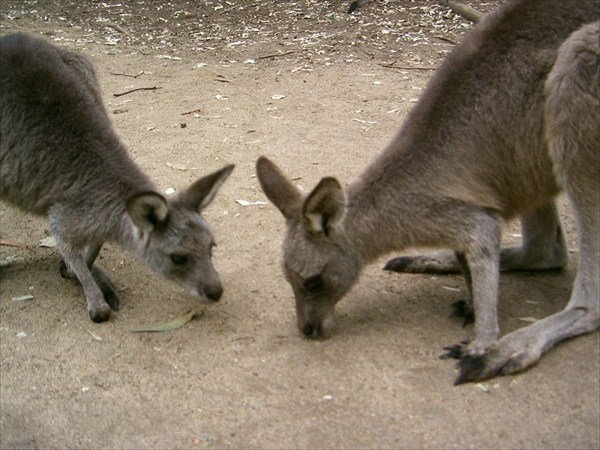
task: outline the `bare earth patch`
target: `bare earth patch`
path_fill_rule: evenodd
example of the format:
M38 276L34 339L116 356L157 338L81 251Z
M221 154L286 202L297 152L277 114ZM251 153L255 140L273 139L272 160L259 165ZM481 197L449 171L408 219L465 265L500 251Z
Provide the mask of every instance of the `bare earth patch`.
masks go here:
M339 304L332 338L315 342L304 340L296 329L292 293L278 268L284 221L262 194L253 172L259 155L269 155L307 191L324 175L334 175L347 185L392 139L438 64L472 25L435 1L383 0L369 3L350 16L345 12L350 1L213 0L209 1L4 1L0 3L0 34L24 31L43 35L48 41L90 54L97 68L104 96L116 128L134 158L163 190L180 187L199 176L234 162L236 169L206 213L218 243L214 259L226 290L222 300L182 327L164 333L132 333L136 329L166 322L198 306L192 298L151 273L115 245L106 245L98 262L110 273L121 295L121 310L106 323L94 325L88 317L81 287L60 277L56 249L37 245L48 235L45 221L0 204L0 240L17 246L0 245L0 448L597 448L600 444L599 333L569 341L549 353L536 368L518 376L455 387L453 363L438 359L443 347L469 337L471 329L448 317L451 303L468 295L460 276L420 276L383 273L382 262L369 267L354 290ZM576 252L563 272L508 274L501 278L500 316L503 333L560 310L568 298L576 267ZM571 248L577 248L571 214L562 202L562 214ZM518 224L510 224L505 237L506 243L518 243ZM466 2L483 12L494 8L499 1Z

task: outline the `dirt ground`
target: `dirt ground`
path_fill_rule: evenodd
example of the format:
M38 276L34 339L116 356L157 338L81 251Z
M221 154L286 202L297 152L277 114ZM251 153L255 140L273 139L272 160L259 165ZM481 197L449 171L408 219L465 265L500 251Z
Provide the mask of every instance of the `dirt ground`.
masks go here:
M135 328L167 321L198 305L177 287L155 276L116 245L106 244L99 260L119 289L122 309L104 324L90 322L80 286L59 276L57 250L38 246L48 233L45 221L0 204L0 238L21 247L0 246L0 448L598 448L600 444L600 339L597 333L567 342L548 353L537 367L521 375L453 387L454 363L438 359L443 347L469 337L473 329L449 317L451 303L467 295L461 277L389 274L381 270L384 259L368 268L353 291L338 305L332 337L322 341L306 341L296 329L292 293L279 268L284 221L271 204L240 205L237 201L266 202L254 174L255 160L263 154L273 158L303 189L310 190L323 175L334 175L347 185L392 138L436 67L471 24L435 2L400 0L374 1L351 15L344 13L350 1L278 0L148 1L122 2L3 0L0 4L0 33L24 31L43 35L48 41L87 53L97 66L104 97L115 126L134 158L162 189L179 186L232 162L236 169L206 213L218 243L214 259L226 290L221 302L206 308L199 319L169 333L133 334ZM563 308L576 271L576 246L572 216L561 199L561 210L571 249L571 260L565 271L502 275L500 311L502 332L508 332ZM509 225L505 241L518 244L518 224ZM485 12L498 2L471 1L471 5ZM134 88L155 88L117 96ZM31 300L14 300L32 294Z

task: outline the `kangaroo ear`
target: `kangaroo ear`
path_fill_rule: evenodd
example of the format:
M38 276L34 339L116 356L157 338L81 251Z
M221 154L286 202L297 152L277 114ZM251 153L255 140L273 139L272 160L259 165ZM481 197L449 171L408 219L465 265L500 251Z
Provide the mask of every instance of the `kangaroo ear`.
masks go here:
M128 213L134 224L143 231L149 232L166 223L168 214L168 207L166 199L158 193L152 192L145 192L135 195L127 200L126 207Z
M199 212L209 205L213 200L219 190L234 169L234 165L229 165L218 171L199 179L193 183L185 190L178 194L177 199L187 207L191 209Z
M256 166L257 175L262 188L268 198L281 212L286 219L290 219L298 214L301 204L303 198L299 190L295 187L275 164L262 155L257 161Z
M344 193L342 187L336 179L331 177L326 177L321 180L306 199L303 206L302 213L305 220L305 228L309 231L315 233L324 233L327 237L333 228L341 221L344 215L346 207L346 202Z

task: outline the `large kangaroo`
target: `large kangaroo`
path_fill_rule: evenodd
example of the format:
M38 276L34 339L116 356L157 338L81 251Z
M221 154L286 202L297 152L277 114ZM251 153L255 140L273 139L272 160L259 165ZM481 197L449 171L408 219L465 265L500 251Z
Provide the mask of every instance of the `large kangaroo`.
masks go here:
M102 103L99 87L92 64L86 57L51 45L38 38L22 34L0 37L0 198L28 212L47 216L50 232L65 263L61 269L64 276L76 277L83 286L91 319L96 322L108 320L111 309L118 310L118 300L108 276L93 264L104 242L115 241L134 254L153 270L178 283L196 297L216 301L221 297L223 289L211 261L211 251L214 244L210 229L200 213L212 200L234 167L230 166L196 181L179 194L167 199L158 193L154 185L133 161L115 133Z
M326 177L305 198L272 162L262 156L257 163L257 173L264 192L286 218L288 228L283 247L283 269L295 295L298 328L308 337L324 336L331 322L335 303L353 286L363 266L380 255L410 247L441 247L453 250L453 256L396 259L388 264L390 269L416 271L462 269L470 291L475 317L475 337L473 341L448 348L448 356L460 358L458 383L521 371L537 362L543 353L559 341L598 329L600 323L599 272L600 74L600 22L583 25L599 19L600 1L587 0L567 5L561 0L512 0L485 18L444 61L393 142L345 193L336 178ZM522 270L561 268L566 264L568 254L554 201L560 186L566 190L576 214L579 243L579 271L566 309L499 339L497 307L499 269ZM523 245L519 248L500 249L502 223L520 215L523 232Z

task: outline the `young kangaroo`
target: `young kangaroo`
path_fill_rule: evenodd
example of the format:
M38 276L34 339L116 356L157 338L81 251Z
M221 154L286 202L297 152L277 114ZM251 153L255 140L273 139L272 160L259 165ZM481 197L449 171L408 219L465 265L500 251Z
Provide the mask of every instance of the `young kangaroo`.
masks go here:
M200 213L212 200L233 169L231 165L196 181L185 190L168 199L159 194L154 185L133 161L115 133L102 103L99 87L92 64L85 56L52 46L41 39L22 34L0 37L0 198L28 212L47 216L50 232L65 263L61 270L64 276L76 277L83 286L91 319L96 322L108 320L111 309L118 310L118 300L108 276L93 264L104 242L115 241L134 254L152 269L179 284L196 297L216 301L220 299L223 289L211 261L211 251L214 244L210 229Z
M462 269L469 287L475 316L475 338L470 343L449 347L447 356L460 358L458 383L521 371L537 362L544 352L561 340L598 329L600 322L599 256L600 90L600 22L584 25L599 19L600 1L583 0L568 9L562 0L512 0L485 18L443 62L394 141L345 193L337 179L326 177L305 198L273 163L261 156L256 165L262 189L287 219L287 232L283 246L283 269L295 295L298 327L307 337L324 336L332 320L333 307L353 285L364 265L382 254L411 247L438 247L452 249L457 259L404 258L391 262L391 269L442 270ZM579 268L569 304L564 310L498 339L497 303L499 270L560 268L566 264L568 254L554 203L560 185L570 197L577 219L580 255ZM522 248L500 249L502 223L518 215L521 219L524 233Z

